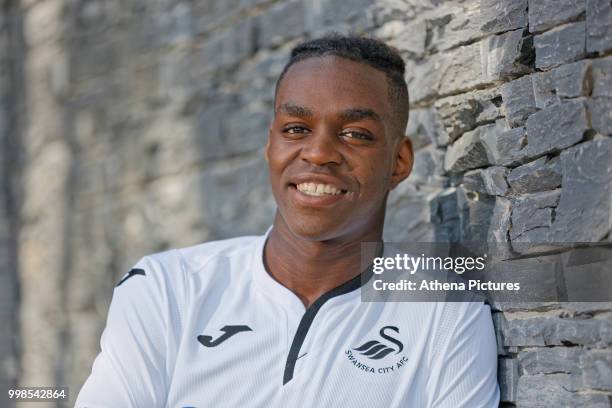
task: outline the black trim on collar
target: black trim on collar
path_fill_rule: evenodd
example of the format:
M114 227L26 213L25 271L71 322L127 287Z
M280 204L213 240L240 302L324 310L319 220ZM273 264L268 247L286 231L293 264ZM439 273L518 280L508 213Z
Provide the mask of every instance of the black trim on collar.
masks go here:
M293 377L296 362L301 348L308 332L316 315L325 302L333 298L353 291L358 289L367 283L373 275L373 264L370 264L362 273L341 285L325 293L309 306L301 319L297 330L292 342L285 366L283 378L283 385L287 384ZM382 256L383 252L384 244L381 242L381 248L378 256Z

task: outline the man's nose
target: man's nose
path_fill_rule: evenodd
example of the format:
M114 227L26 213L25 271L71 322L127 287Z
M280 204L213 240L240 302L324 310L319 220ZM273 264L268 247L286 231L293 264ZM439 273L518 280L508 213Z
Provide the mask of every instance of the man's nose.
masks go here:
M330 130L320 130L315 132L314 132L308 137L304 146L301 151L302 159L314 165L341 164L342 160L342 156L338 150L339 138Z

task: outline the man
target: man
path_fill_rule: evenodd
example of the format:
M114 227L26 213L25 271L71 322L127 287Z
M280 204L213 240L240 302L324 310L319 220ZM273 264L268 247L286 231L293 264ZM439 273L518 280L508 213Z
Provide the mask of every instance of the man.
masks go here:
M101 344L102 350L79 396L76 407L478 407L497 407L499 395L496 379L496 347L489 307L479 303L362 303L359 289L368 279L368 270L361 276L361 242L381 242L387 194L410 174L413 158L411 144L404 134L408 116L408 98L402 58L393 50L375 39L331 35L296 46L277 84L274 113L265 150L273 193L278 206L272 227L263 236L235 238L144 257L116 286Z

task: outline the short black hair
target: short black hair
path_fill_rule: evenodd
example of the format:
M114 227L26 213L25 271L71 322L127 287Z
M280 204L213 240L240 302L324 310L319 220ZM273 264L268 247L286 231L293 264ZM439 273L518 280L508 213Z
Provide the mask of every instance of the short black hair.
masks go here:
M333 32L320 37L300 43L292 49L289 60L284 67L277 81L275 91L275 97L281 82L290 67L297 62L314 57L320 57L332 55L362 63L370 66L385 73L387 77L392 105L395 107L396 124L401 135L404 136L409 114L409 96L406 82L404 78L405 70L405 63L397 50L381 41L373 38L361 36L354 34L344 35Z

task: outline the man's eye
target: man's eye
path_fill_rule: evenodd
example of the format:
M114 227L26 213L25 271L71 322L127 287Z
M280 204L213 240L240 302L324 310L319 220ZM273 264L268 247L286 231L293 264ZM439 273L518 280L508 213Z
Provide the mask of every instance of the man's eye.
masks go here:
M284 128L283 131L284 133L295 134L302 134L308 132L308 129L304 127L300 126L289 126L291 127Z
M353 131L348 131L341 133L342 138L343 137L347 137L352 139L365 140L372 140L373 138L372 136L366 133L359 132Z

